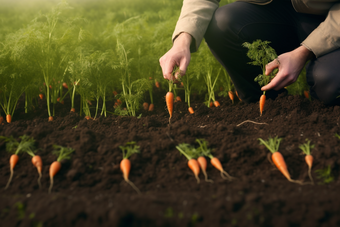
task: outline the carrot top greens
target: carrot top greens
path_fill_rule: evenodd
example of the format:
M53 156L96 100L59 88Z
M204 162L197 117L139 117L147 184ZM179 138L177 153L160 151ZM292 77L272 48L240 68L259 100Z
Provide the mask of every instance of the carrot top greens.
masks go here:
M8 143L6 143L6 150L9 152L17 155L18 153L22 151L25 152L29 150L34 149L34 144L35 140L32 138L26 135L25 135L18 137L22 140L19 142L11 136L12 137L8 137L0 136L0 140L3 140Z
M135 153L139 153L140 146L136 145L136 142L132 141L130 142L128 142L124 145L126 146L119 146L119 147L122 151L123 155L123 159L128 159L131 155Z
M269 137L267 141L264 140L260 138L257 139L260 141L260 145L265 145L269 151L270 150L273 153L277 152L279 150L279 146L282 139L283 138L278 138L277 136L273 138Z
M53 153L54 154L58 156L57 161L60 162L63 160L68 159L70 159L70 155L74 152L74 149L68 147L64 147L59 145L53 145L54 150Z
M307 139L306 140L307 142L303 144L302 143L299 147L306 155L310 155L311 153L311 149L312 149L316 146L313 144L314 145L310 145L310 143L311 141Z

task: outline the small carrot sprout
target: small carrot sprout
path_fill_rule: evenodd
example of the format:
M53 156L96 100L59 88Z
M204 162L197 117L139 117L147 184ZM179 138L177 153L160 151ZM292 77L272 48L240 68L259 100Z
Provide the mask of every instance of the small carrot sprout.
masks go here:
M312 177L311 172L313 160L313 156L311 154L311 149L312 149L316 146L313 144L314 145L310 145L311 140L306 139L307 142L303 144L302 143L299 147L303 152L306 156L305 155L305 160L308 166L308 174L310 179L312 183L313 185L314 183L314 181Z
M194 157L196 152L194 147L189 144L185 143L182 143L175 147L181 152L179 153L183 154L188 160L188 165L194 174L198 184L199 182L200 184L200 180L198 176L200 171L200 167L198 162L197 161Z

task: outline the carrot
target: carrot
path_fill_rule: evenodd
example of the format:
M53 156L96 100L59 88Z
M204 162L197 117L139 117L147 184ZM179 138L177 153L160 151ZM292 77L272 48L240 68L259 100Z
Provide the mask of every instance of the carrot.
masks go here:
M232 103L234 103L234 93L230 90L228 93L230 100L231 98Z
M53 121L53 116L49 116L48 121L50 121L48 122Z
M166 103L170 117L169 120L169 122L172 117L173 113L174 94L173 93L169 91L168 93L167 91L166 98Z
M43 94L39 94L39 97L42 101L43 97Z
M188 159L188 165L190 169L191 169L194 174L195 177L197 181L197 183L200 183L200 180L198 176L200 171L200 167L199 164L197 160L193 158L194 153L192 152L196 149L192 147L191 148L190 144L182 143L175 147Z
M1 139L7 142L6 145L6 150L9 152L13 153L11 156L9 161L10 165L10 177L6 185L5 190L8 188L12 180L14 171L14 168L18 162L19 158L18 154L22 151L25 151L29 149L33 148L34 143L34 139L26 135L22 135L24 136L20 136L21 141L19 142L11 136L12 137L5 137L1 136L0 139Z
M38 180L39 188L41 188L41 184L42 170L42 165L43 165L41 157L39 155L35 155L35 152L30 149L29 148L26 152L32 157L31 162L32 160L32 163L37 169L39 176Z
M90 120L92 118L89 116L85 116L86 121L87 120Z
M155 84L156 87L159 88L160 88L160 85L158 81L156 81Z
M309 95L309 91L305 90L304 93L305 98L309 99L310 98Z
M182 101L180 97L181 96L176 96L175 102L181 102Z
M207 182L211 182L212 183L213 181L208 179L207 173L206 172L207 166L207 162L205 157L203 156L201 156L197 158L197 161L205 177L205 181Z
M74 112L75 114L75 108L71 108L70 112Z
M210 109L213 105L213 102L210 102L209 105Z
M57 100L57 102L60 102L60 97L58 97Z
M154 104L152 102L149 106L148 112L149 111L153 111L154 109Z
M11 123L12 119L12 117L9 113L8 115L7 113L6 118L7 123Z
M122 150L123 156L123 158L121 162L120 163L120 168L123 174L123 177L126 182L139 194L141 194L140 190L129 180L129 175L131 168L131 163L129 159L130 156L135 153L139 153L139 146L136 145L136 142L132 141L133 142L127 142L125 146L120 146L118 147Z
M188 110L190 114L194 114L194 111L192 107L189 107Z
M311 184L314 184L314 181L311 174L311 171L313 163L313 159L314 159L312 155L311 154L311 149L315 147L315 145L310 145L311 140L306 139L307 142L299 146L299 148L304 152L302 153L306 154L305 159L306 164L307 162L308 168L308 174L311 181Z
M235 93L239 100L242 101L240 97L239 96L237 91L235 91Z
M264 107L266 99L266 97L265 92L261 95L259 103L260 110L260 114L262 117L262 114Z
M0 116L0 124L2 124L4 120L3 116Z
M50 181L49 193L53 192L52 191L53 186L54 182L54 176L58 173L61 168L61 161L65 159L70 159L70 156L73 151L74 153L74 149L57 145L53 145L54 151L52 152L58 156L56 161L55 161L51 164L49 169Z
M68 86L66 82L63 82L62 86L66 89L68 89Z
M271 155L271 159L274 164L279 170L289 181L294 183L303 184L301 181L291 179L286 163L283 156L282 155L278 150L279 148L280 142L282 138L278 138L277 136L274 138L269 138L268 141L264 141L263 139L259 138L257 139L260 140L260 144L261 144L265 145L272 154Z
M215 107L219 107L220 105L221 104L217 101L214 101L214 103Z
M146 102L144 102L143 104L143 108L146 112L149 108L149 104Z

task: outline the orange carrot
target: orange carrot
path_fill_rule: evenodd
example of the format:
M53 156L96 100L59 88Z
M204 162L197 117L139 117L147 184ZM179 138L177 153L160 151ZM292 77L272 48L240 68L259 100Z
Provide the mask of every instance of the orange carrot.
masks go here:
M51 165L49 169L50 181L51 184L50 185L49 192L50 194L53 186L53 180L54 176L58 173L61 168L61 163L58 161L54 161Z
M234 95L232 91L230 90L228 93L230 100L231 98L232 103L234 103Z
M259 103L260 110L260 114L262 117L262 114L264 107L266 99L266 96L264 92L263 95L261 95Z
M304 93L305 98L309 99L309 91L305 90Z
M58 103L60 101L60 97L58 97L57 100Z
M194 112L193 108L191 107L189 107L188 110L190 114L193 114Z
M225 179L231 180L234 178L232 177L224 170L222 165L218 158L214 157L212 157L210 161L213 166L220 171L221 175L222 178Z
M169 91L168 93L167 91L166 98L166 103L170 117L169 120L169 122L172 117L173 111L174 95L173 93Z
M205 177L205 181L207 182L211 182L212 183L213 181L208 179L207 173L206 172L207 166L207 162L205 157L203 156L201 156L197 158L197 161L199 165L200 166L203 173Z
M7 123L11 123L12 120L12 116L8 114L7 113L6 118Z
M158 81L156 81L155 84L156 87L159 88L160 88L160 85Z
M74 112L75 114L75 108L71 108L70 112Z
M39 188L41 188L41 184L42 170L42 165L43 165L41 157L38 155L34 155L33 151L30 155L33 155L32 159L32 163L37 169L39 176L38 180Z
M122 150L123 156L123 158L121 162L120 163L120 168L123 174L124 180L139 194L141 193L139 189L129 180L129 175L131 168L131 163L129 159L130 156L135 153L139 153L139 146L137 146L135 142L127 142L125 146L120 146L118 147Z
M149 108L149 104L146 102L144 102L143 104L143 108L146 112Z
M200 181L200 179L198 177L200 171L200 167L198 161L194 159L190 159L188 162L189 169L190 168L193 172L194 173L196 180L197 178L197 183L201 182Z
M313 159L314 159L312 155L311 154L311 149L315 147L315 145L310 145L311 140L306 139L307 142L299 146L300 149L306 154L305 159L306 164L307 162L308 168L308 174L312 184L314 184L314 181L311 174L311 171L313 163Z
M257 140L260 140L260 144L261 144L265 145L272 154L271 155L271 159L274 164L285 177L291 182L302 184L302 182L301 181L293 180L290 175L285 161L281 153L279 152L278 151L281 139L283 139L276 136L275 138L269 138L268 141L265 141L260 138Z
M181 102L182 101L180 97L178 96L176 96L175 102Z
M42 101L43 97L43 94L39 94L39 97Z
M89 116L85 116L86 121L87 120L90 120L92 118Z
M214 101L214 103L215 107L219 107L220 105L221 104L217 101Z
M49 193L51 193L53 187L54 181L54 176L58 173L61 168L61 161L65 159L69 159L72 152L74 152L74 149L57 145L53 145L54 149L56 149L52 152L57 155L58 155L58 157L56 161L55 161L51 164L49 169L50 181Z
M209 105L210 109L213 105L213 102L210 102Z
M66 89L68 89L68 86L66 82L63 82L62 86Z
M239 96L237 91L235 91L235 93L239 100L242 101L240 97Z
M49 116L48 121L50 121L48 122L53 121L53 116Z
M154 104L152 102L149 106L148 112L149 111L153 111L154 109Z
M6 186L5 188L6 190L11 182L13 175L14 171L13 170L17 163L19 159L19 156L16 154L12 154L10 158L10 162L9 160L10 166L10 170L11 172L10 177Z

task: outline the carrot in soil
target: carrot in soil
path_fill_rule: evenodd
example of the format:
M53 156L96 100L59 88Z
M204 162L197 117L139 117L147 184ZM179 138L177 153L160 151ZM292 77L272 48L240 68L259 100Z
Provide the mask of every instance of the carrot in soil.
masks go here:
M12 116L8 114L7 116L6 114L6 119L7 123L11 123L12 120Z
M160 85L158 81L156 81L155 84L156 87L159 88L160 88Z
M74 112L75 114L75 108L71 108L70 112Z
M146 112L149 108L149 104L146 102L144 102L143 104L143 108Z
M316 146L314 145L310 145L311 140L306 139L307 142L299 146L299 147L303 152L306 156L305 157L305 162L307 163L308 167L308 174L311 181L311 184L314 184L314 181L311 174L311 171L313 163L313 159L314 159L312 155L311 154L311 149L312 149Z
M167 91L166 98L166 103L170 117L169 118L169 123L171 118L172 118L173 112L173 111L174 95L170 90L168 93Z
M53 192L52 191L53 186L54 182L54 176L58 173L61 168L61 161L65 160L66 159L70 159L70 155L74 152L74 149L57 145L53 145L54 150L53 153L58 156L57 160L55 161L51 164L49 169L50 181L49 193Z
M231 100L233 105L234 103L234 94L231 90L229 91L228 92L229 97Z
M35 154L35 151L31 150L33 149L28 149L26 152L32 157L31 162L32 160L32 163L37 169L39 175L38 182L39 188L41 188L41 184L42 170L42 164L43 166L42 160L40 156Z
M0 124L2 124L4 120L3 116L0 116Z
M210 108L213 107L213 102L210 102L209 105Z
M192 107L189 107L188 110L190 114L194 114L194 111Z
M42 101L43 97L43 94L39 94L39 97Z
M66 82L63 82L62 86L66 89L68 89L68 86Z
M12 180L14 172L14 168L18 162L19 158L18 154L23 151L24 152L28 150L29 149L33 148L35 140L27 135L22 135L24 136L18 137L22 140L19 142L12 137L6 137L0 136L0 139L5 141L6 142L6 150L11 153L13 153L10 158L10 177L6 185L5 190L8 188Z
M262 115L262 114L264 107L266 99L266 96L264 91L260 98L259 104L260 112L261 117Z
M49 116L48 120L49 122L53 121L53 116Z
M305 98L309 99L309 91L305 90L304 93Z
M200 171L200 167L198 162L197 160L193 158L195 154L194 155L195 148L191 147L190 144L182 143L175 147L188 159L188 166L192 171L194 174L198 184L199 182L200 184L200 180L198 176Z
M178 95L175 100L175 102L181 102L182 101L180 97Z
M235 93L239 100L242 102L242 101L239 96L237 91L235 91Z
M289 181L294 183L303 184L303 182L296 180L291 179L286 163L284 159L284 158L280 152L278 152L280 143L282 139L283 138L278 138L277 136L274 138L269 138L268 141L264 141L263 139L259 138L257 139L259 140L261 145L265 145L270 152L272 153L271 155L271 159L274 164L280 171Z
M154 104L151 103L149 106L148 112L149 111L153 111L154 109Z
M205 157L203 156L201 156L197 158L197 162L198 162L205 177L205 181L208 182L214 183L213 182L213 181L209 179L208 178L206 171L207 167L207 161Z
M220 105L220 103L219 102L215 100L214 103L215 107L219 107Z
M123 155L123 159L122 160L120 163L120 168L123 174L124 180L139 194L141 194L140 190L129 180L129 175L131 168L131 163L129 159L131 155L135 153L139 153L139 148L140 148L137 144L136 146L136 142L132 141L133 142L127 142L125 146L119 146L119 147L122 151Z
M208 157L211 159L210 161L213 166L220 171L221 175L221 176L223 179L232 180L235 178L231 176L224 170L222 165L218 158L214 157L211 153L211 149L208 148L208 143L206 140L202 139L196 139L196 142L198 142L200 146L201 147L197 148L197 152L201 155L203 155Z

